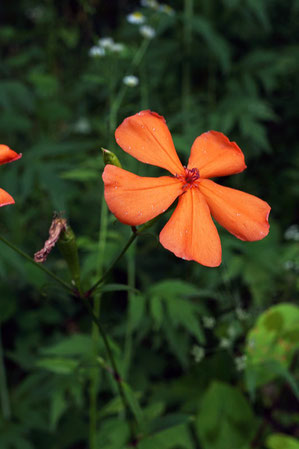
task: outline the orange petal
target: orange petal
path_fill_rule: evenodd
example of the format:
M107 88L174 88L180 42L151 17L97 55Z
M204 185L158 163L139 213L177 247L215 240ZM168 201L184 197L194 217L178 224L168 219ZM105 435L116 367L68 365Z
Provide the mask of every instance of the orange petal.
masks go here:
M204 197L197 188L192 188L184 194L180 196L178 205L168 222L162 230L159 237L162 245L167 249L171 251L178 257L188 260L193 260L203 265L211 267L219 266L221 262L221 245L218 233L214 223L211 217L209 209Z
M125 119L122 123L116 130L115 134L116 140L122 149L142 162L161 167L166 169L175 175L183 172L183 168L177 154L169 131L164 118L156 113L146 110L138 113Z
M242 172L246 167L244 156L241 150L235 142L230 142L228 138L222 133L214 131L209 131L196 138L192 146L187 169L198 168L202 178L207 178L219 176L224 176Z
M0 188L0 207L11 204L14 204L15 202L11 195L10 195L4 190Z
M103 179L105 187L105 199L110 210L122 223L134 226L142 224L152 219L166 210L182 192L182 183L178 179L167 176L157 178L143 177L138 176L120 168L112 165L106 165L103 175Z
M12 162L20 158L21 158L22 154L19 154L10 149L8 146L0 144L0 165L7 163Z
M239 239L247 241L254 241L263 239L268 234L269 230L268 216L271 208L266 202L252 195L230 188L221 186L210 180L201 180L198 187L205 197L211 212L216 221Z

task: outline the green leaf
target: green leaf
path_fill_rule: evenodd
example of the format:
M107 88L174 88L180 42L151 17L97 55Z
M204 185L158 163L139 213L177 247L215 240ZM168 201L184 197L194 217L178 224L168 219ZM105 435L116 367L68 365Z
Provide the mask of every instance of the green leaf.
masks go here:
M61 417L67 408L67 400L66 402L64 391L60 390L55 390L51 397L50 414L50 426L51 430L55 430L58 422Z
M181 280L175 279L168 279L155 284L155 285L150 288L149 293L151 295L156 295L164 298L181 297L187 297L200 296L201 290L192 284Z
M266 441L267 448L270 449L299 449L299 443L298 439L295 439L287 435L276 433L278 434L273 434L268 437Z
M254 435L257 424L252 409L244 396L235 388L229 385L219 382L213 382L205 393L202 400L196 422L196 429L201 443L204 449L221 449L234 448L243 449L247 448L249 443Z
M43 368L54 373L67 375L65 374L73 374L76 369L78 366L79 362L71 359L53 358L45 358L37 361L36 364L37 367Z
M84 355L87 353L91 353L92 344L91 339L88 335L80 334L75 334L64 338L56 344L41 349L41 353L44 355L69 356Z
M129 327L132 333L135 329L137 329L139 325L142 321L145 311L145 302L144 298L140 295L130 295L128 307L129 307L128 313Z
M130 286L129 286L126 284L108 284L101 287L98 289L96 290L103 292L125 291L130 291L135 293L139 293L139 290Z
M196 337L199 343L204 343L205 337L200 324L199 316L196 316L197 309L195 305L189 301L176 298L167 299L166 304L168 312L170 319L175 326L181 325L188 331Z
M195 448L189 427L189 426L183 424L179 425L176 425L160 432L154 434L141 440L138 446L139 449L172 449L176 448L185 449L193 449Z
M157 329L159 329L162 323L164 313L162 301L160 297L158 296L153 296L150 300L150 312Z
M136 395L137 394L133 392L131 388L126 382L122 381L122 384L125 395L131 410L137 421L142 428L143 424L143 420L144 420L142 411L139 405Z
M191 415L184 414L180 414L176 413L178 414L170 414L163 417L160 417L151 424L151 431L152 433L159 432L163 430L184 424L185 424L189 423L192 419L193 418L189 416Z
M214 28L211 22L209 22L206 18L199 16L193 16L190 22L193 28L194 32L200 35L206 43L208 48L212 51L216 57L222 69L226 71L230 68L231 62L231 53L230 48L228 43Z
M292 377L287 371L295 352L299 347L299 307L292 304L282 303L275 306L271 307L260 316L252 330L248 333L246 346L247 360L247 366L246 373L248 390L253 394L255 388L269 382L278 376L282 376L288 380L293 385Z

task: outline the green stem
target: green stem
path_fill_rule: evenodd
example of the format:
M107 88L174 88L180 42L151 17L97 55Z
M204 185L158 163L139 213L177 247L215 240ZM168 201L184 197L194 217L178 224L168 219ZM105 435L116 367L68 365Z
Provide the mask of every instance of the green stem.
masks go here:
M138 425L134 416L130 411L130 407L129 407L123 387L122 381L115 359L106 333L98 317L95 315L91 306L87 300L84 297L80 296L80 298L88 311L94 323L97 327L104 343L105 348L110 362L112 367L113 372L113 376L116 381L118 390L125 412L127 416L131 431L131 441L135 443L136 439L134 428L137 426ZM130 419L131 415L134 420L135 427Z
M128 292L128 302L127 311L128 309L127 323L125 339L124 352L123 370L125 378L127 379L130 367L132 348L132 330L130 320L130 313L131 303L134 299L135 295L132 292L135 287L136 268L135 261L135 246L133 245L128 252L127 257L128 261L127 264L127 272L128 286L133 290Z
M129 239L123 249L115 258L108 268L104 273L98 280L91 288L88 292L88 296L94 292L98 286L99 286L103 283L106 278L110 273L114 267L126 252L127 250L138 236L140 232L134 232Z
M192 38L192 29L191 22L193 14L194 5L193 4L193 0L184 0L184 24L183 33L184 51L185 57L183 62L182 85L182 105L184 120L184 132L187 133L188 131L190 121L191 101L191 60Z
M0 329L0 382L1 398L1 402L2 412L4 419L9 420L11 416L11 410L9 396L7 385L6 375L5 368L3 350L2 342L1 327Z
M72 286L67 283L57 276L52 272L39 263L35 262L30 256L21 250L2 236L0 234L0 241L1 241L21 256L34 265L49 276L71 293L74 294L74 290Z

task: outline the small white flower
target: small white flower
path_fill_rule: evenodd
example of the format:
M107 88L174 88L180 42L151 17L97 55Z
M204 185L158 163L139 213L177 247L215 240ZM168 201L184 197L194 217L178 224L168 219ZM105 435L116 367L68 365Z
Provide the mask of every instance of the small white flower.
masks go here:
M175 12L173 8L170 6L166 4L162 4L161 6L160 4L159 11L160 11L169 15L170 16L174 16Z
M152 39L156 36L156 32L154 28L148 25L144 25L139 28L140 34L144 37L148 39Z
M91 127L90 123L86 117L80 117L74 125L73 127L75 132L83 134L86 134L90 132L91 128Z
M242 321L243 321L247 320L249 316L248 312L241 308L242 307L237 307L236 310L236 314L238 319Z
M227 338L222 338L220 341L220 345L219 343L220 348L226 349L230 347L231 345L231 340Z
M135 24L140 25L144 23L145 23L145 17L141 12L137 11L136 11L128 15L127 16L127 21L132 24Z
M45 9L41 6L36 6L32 8L27 10L27 14L32 20L37 22L44 18L44 17L46 13Z
M123 82L126 86L131 87L135 87L139 84L139 80L136 76L132 75L128 75L123 78Z
M291 225L285 232L284 236L286 240L290 240L299 241L299 226L295 224L293 225Z
M94 46L90 48L89 52L89 56L94 57L101 57L105 56L105 49L101 47L98 46Z
M245 355L241 355L243 356L236 357L234 360L237 371L242 371L246 368L247 356Z
M229 326L227 331L230 338L233 339L236 335L236 330L234 326L232 325L230 326Z
M114 42L114 40L110 37L103 37L105 38L100 38L98 41L98 45L103 48L108 49L109 49L113 46Z
M159 7L159 3L155 0L141 0L140 5L141 3L141 6L150 8L154 9L158 9Z
M284 262L284 269L288 271L293 269L295 266L294 262L292 260L288 260Z
M111 46L110 50L115 53L119 53L123 52L125 48L124 44L120 43L115 43Z
M203 326L208 329L212 329L215 325L215 318L210 316L203 316L202 320L203 322Z
M205 350L201 347L197 345L194 345L191 351L192 356L194 357L194 361L197 363L199 363L204 359L205 355Z

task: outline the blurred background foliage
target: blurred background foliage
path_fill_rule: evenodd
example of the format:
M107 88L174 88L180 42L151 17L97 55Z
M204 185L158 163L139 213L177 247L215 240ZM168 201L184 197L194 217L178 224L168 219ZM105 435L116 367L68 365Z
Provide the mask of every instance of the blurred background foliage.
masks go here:
M125 168L139 174L161 174L161 170L140 164L120 150L114 141L114 128L127 116L148 108L165 116L181 160L186 163L194 137L211 128L225 133L243 149L248 167L244 173L220 180L226 185L258 195L272 206L270 235L261 242L245 243L220 230L224 258L220 269L210 269L179 259L160 247L157 239L164 217L140 239L117 266L109 281L128 285L136 290L107 292L102 295L100 317L108 332L138 427L140 449L299 449L298 376L299 319L298 300L299 249L298 206L299 0L177 0L166 6L153 1L101 0L16 0L1 2L0 130L1 142L24 154L20 161L1 168L1 186L13 195L17 205L1 209L0 232L32 256L45 242L54 210L66 214L78 238L84 287L88 288L128 239L131 230L105 215L101 174L103 167L100 146L115 151ZM121 449L128 446L129 431L117 390L108 368L102 341L90 332L91 324L80 303L52 283L45 275L1 243L0 264L1 281L0 320L0 387L1 392L0 449ZM51 270L70 281L66 264L55 249L46 264ZM95 421L96 433L92 434L90 385L94 385L97 404ZM103 236L103 218L109 221Z

